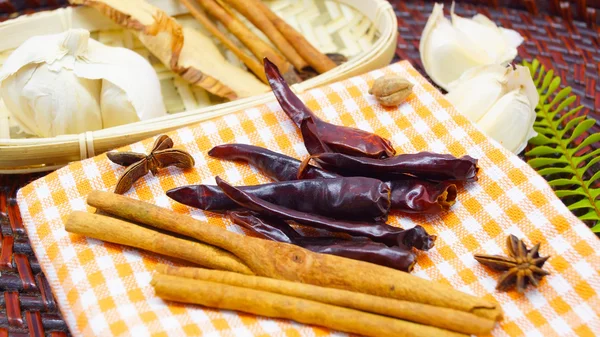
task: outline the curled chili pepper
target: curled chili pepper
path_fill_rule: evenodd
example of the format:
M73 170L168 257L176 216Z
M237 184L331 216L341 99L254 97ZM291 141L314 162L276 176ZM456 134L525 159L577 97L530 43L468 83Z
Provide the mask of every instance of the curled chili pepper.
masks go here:
M390 189L388 185L376 179L361 177L343 177L339 178L300 180L265 184L261 185L238 187L244 192L273 204L303 212L325 215L337 219L359 219L367 221L386 221L390 207ZM186 205L206 210L224 211L239 208L237 204L226 195L218 186L210 185L190 185L171 189L166 194L171 198Z
M406 175L436 181L464 181L477 180L478 160L467 155L457 158L449 154L440 154L428 152L422 152L410 154L402 154L382 159L352 156L347 154L333 152L328 145L319 138L316 122L310 118L303 120L300 128L306 146L313 148L317 152L303 161L298 172L298 178L302 179L308 163L313 160L326 170L335 172L344 176L366 176L384 180L406 179Z
M285 181L296 180L298 172L301 162L297 159L256 146L243 144L227 144L214 147L207 153L214 158L229 160L238 160L245 161L254 166L271 179L278 181ZM327 178L341 177L335 173L331 173L316 167L310 165L305 168L304 179Z
M353 236L363 236L369 238L374 241L383 243L389 246L403 246L408 245L421 250L427 250L433 246L435 240L435 236L428 235L424 230L420 231L408 231L380 222L347 221L334 219L324 216L311 214L280 206L261 199L232 186L218 177L216 177L217 185L222 189L225 194L239 205L243 207L267 216L274 217L286 220L291 220L304 225L327 230L334 232L341 232L349 234Z
M317 126L317 135L332 151L357 156L375 158L386 158L392 156L396 153L390 141L375 134L364 131L359 129L336 125L328 123L318 118L293 92L281 75L277 67L267 59L265 57L264 62L265 72L266 76L275 96L283 110L299 128L305 118L311 118ZM321 153L316 149L306 145L309 154Z
M257 234L261 237L269 240L287 243L294 244L314 252L339 256L372 263L404 271L411 272L416 262L416 255L410 248L397 246L391 247L367 239L357 240L349 240L332 237L305 237L300 234L284 221L276 218L267 218L248 211L232 211L227 213L232 222Z

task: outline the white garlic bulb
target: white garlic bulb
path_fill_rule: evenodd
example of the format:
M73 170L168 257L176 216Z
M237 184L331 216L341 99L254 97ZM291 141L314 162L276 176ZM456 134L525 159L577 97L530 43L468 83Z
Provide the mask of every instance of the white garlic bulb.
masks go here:
M521 66L511 67L513 66L490 65L474 68L466 72L456 81L449 84L449 93L445 96L456 108L460 112L476 124L489 136L517 155L526 147L528 140L537 134L533 128L536 116L535 109L539 101L539 95L528 69Z
M436 3L423 31L420 42L420 57L426 72L435 83L447 91L449 83L458 79L465 71L478 66L492 64L498 64L505 65L512 61L517 55L517 48L523 41L522 36L513 30L501 28L485 16L480 14L475 15L472 19L464 18L454 14L454 4L451 10L451 21L444 17L442 4Z
M9 56L0 71L0 95L9 113L11 120L25 133L41 137L52 137L63 134L71 134L85 132L166 115L159 80L154 70L145 59L133 51L123 48L110 47L91 39L88 30L74 29L60 34L32 37L26 41Z

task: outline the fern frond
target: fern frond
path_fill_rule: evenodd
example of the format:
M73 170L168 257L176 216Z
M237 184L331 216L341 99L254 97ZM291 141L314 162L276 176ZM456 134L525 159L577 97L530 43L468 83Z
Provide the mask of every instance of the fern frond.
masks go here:
M522 64L529 69L540 96L539 104L536 109L537 115L534 127L538 135L530 140L531 149L525 154L529 165L547 180L554 190L556 194L574 214L591 225L593 231L600 234L600 188L594 188L600 180L600 170L590 175L591 168L600 163L600 148L590 149L593 145L600 142L600 133L591 134L590 130L597 121L579 113L583 106L571 107L577 99L572 93L570 86L559 90L562 78L555 76L553 70L546 70L537 59L530 63L526 61ZM577 142L585 133L590 134L578 143Z

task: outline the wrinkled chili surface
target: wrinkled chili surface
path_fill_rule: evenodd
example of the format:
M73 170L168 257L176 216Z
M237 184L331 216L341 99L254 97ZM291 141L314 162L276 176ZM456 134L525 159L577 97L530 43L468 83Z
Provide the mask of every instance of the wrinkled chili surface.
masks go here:
M318 137L334 151L351 155L375 158L384 158L392 156L396 153L390 141L375 134L364 131L359 129L327 123L316 116L293 92L289 86L285 81L274 64L265 59L264 64L265 72L266 76L275 96L283 110L299 128L304 120L311 117L315 123ZM312 149L307 146L308 153L315 154Z
M391 187L391 209L409 213L435 213L446 210L453 205L456 199L457 191L456 184L441 182L431 182L403 175L401 180L397 178L386 182ZM285 181L296 180L301 164L299 160L261 147L243 144L226 144L217 146L209 151L209 155L218 159L242 161L246 162L258 169L261 173L276 181ZM229 210L235 208L235 203L228 198L219 188L213 185L204 185L207 191L195 191L193 187L187 186L170 190L166 193L175 200L192 207L208 210ZM343 176L309 165L303 175L304 179L327 178L338 178ZM246 191L250 191L250 187L239 187ZM175 194L178 189L182 190L179 195ZM192 198L201 198L198 202ZM279 204L271 198L269 201ZM206 200L209 196L215 199Z
M390 208L391 203L390 199L391 193L389 185L376 179L361 177L342 177L338 178L300 180L239 187L244 192L271 203L307 213L325 215L337 219L359 219L367 221L386 221ZM228 197L218 186L210 185L191 185L171 189L166 193L169 197L181 203L204 210L223 211L239 208L238 204Z
M227 214L232 222L255 233L265 239L286 243L294 244L314 252L339 256L372 263L404 271L411 272L416 261L416 255L409 246L397 246L389 247L384 244L371 241L367 239L355 240L350 240L332 237L306 237L297 232L288 224L283 220L261 216L249 211L232 211Z
M274 204L253 196L229 184L220 178L216 177L217 184L229 198L233 200L239 205L245 208L267 216L288 220L292 220L300 224L335 232L340 232L349 234L353 236L362 236L370 239L376 242L380 242L390 246L399 246L410 245L418 249L426 250L432 247L436 237L427 234L424 230L420 232L402 229L389 225L384 222L371 222L340 220L327 217L294 210Z
M421 152L410 154L402 154L384 159L377 159L361 157L355 157L339 153L322 153L310 157L323 167L345 176L367 176L387 180L397 175L401 180L407 175L435 181L469 181L476 180L478 171L477 160L469 156L458 158L448 154L440 154L428 152Z
M256 146L241 144L218 145L208 152L212 158L247 162L278 183L235 187L216 176L217 185L193 185L180 187L166 192L170 197L187 205L213 211L226 211L232 221L267 239L298 245L315 252L337 255L378 264L410 272L416 260L412 248L428 251L434 244L436 237L427 233L423 227L419 226L406 230L385 224L390 208L410 213L435 213L446 210L455 202L457 194L456 182L476 181L478 171L477 160L469 156L455 157L451 155L426 152L397 155L391 143L386 139L366 131L328 123L320 119L295 95L272 63L265 59L264 63L266 76L278 102L284 111L300 130L304 144L310 156L303 161ZM302 225L352 235L352 240L330 237L304 237L289 225L290 220Z
M294 158L257 146L242 144L224 144L212 148L208 153L211 157L220 159L229 160L244 161L255 167L271 179L278 181L285 181L296 180L298 172L301 162ZM329 178L340 177L336 174L313 166L307 166L305 172L304 179Z

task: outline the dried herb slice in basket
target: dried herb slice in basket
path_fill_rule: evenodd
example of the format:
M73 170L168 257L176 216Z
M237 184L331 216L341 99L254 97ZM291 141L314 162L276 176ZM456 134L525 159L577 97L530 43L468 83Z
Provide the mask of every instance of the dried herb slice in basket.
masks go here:
M268 91L268 87L250 73L227 62L210 38L204 35L195 29L181 26L178 22L163 11L143 0L120 1L116 0L70 0L70 4L80 4L95 8L118 24L132 31L149 50L166 66L185 80L202 88L215 95L226 98L231 100L263 93Z

